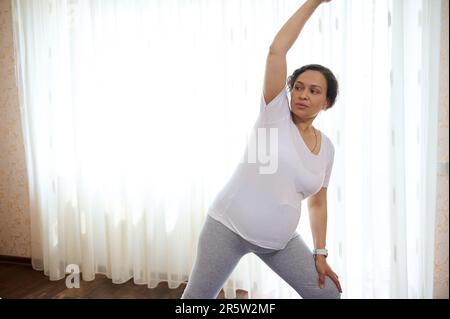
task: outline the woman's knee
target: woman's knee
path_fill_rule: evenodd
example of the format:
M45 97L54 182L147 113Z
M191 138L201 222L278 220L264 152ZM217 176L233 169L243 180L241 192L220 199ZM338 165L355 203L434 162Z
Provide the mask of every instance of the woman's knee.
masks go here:
M326 299L340 299L341 297L341 295L335 283L330 279L331 280L326 280L325 287L321 289L319 287L321 297L319 298Z
M319 285L312 287L300 289L302 290L298 293L305 299L339 299L341 298L341 294L335 284L330 280L326 279L324 288L319 288Z
M327 287L328 288L322 288L326 290L324 293L322 298L325 299L339 299L341 298L341 294L333 282L332 284Z

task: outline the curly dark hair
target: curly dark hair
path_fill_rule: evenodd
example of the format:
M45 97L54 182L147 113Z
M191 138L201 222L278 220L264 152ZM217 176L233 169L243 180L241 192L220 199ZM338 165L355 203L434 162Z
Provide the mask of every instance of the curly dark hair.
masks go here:
M338 94L339 88L338 82L332 71L325 67L321 65L317 64L310 64L301 67L293 72L293 74L288 77L288 86L289 92L292 91L294 84L298 77L300 75L306 71L311 70L320 72L325 78L327 83L327 92L326 97L330 105L325 109L327 110L331 108L335 103Z

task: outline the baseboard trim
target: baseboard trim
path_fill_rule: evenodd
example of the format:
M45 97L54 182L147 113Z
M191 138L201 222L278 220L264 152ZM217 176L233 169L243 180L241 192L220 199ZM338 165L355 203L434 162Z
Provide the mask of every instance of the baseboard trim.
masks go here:
M23 257L4 255L0 255L0 263L20 264L23 265L31 265L31 258L27 257Z

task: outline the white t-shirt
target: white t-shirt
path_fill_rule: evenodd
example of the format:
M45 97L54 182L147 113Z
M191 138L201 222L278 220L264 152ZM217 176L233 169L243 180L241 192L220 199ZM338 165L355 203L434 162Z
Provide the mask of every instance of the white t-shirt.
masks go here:
M248 143L244 155L224 188L219 192L208 210L208 214L251 243L261 247L273 249L283 249L291 238L295 236L301 212L301 201L306 198L317 193L323 187L328 187L334 159L334 147L330 139L321 132L322 138L319 155L313 154L306 145L291 117L287 92L285 88L267 105L262 94L260 113L253 128L253 134ZM269 161L259 154L251 151L265 149L265 155L270 155Z

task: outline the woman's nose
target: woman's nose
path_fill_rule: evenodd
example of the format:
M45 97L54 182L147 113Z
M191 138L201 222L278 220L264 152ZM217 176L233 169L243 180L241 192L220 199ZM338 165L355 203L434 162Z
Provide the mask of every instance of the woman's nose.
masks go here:
M301 99L305 99L309 97L308 96L306 90L302 90L301 92L300 90L300 97Z

